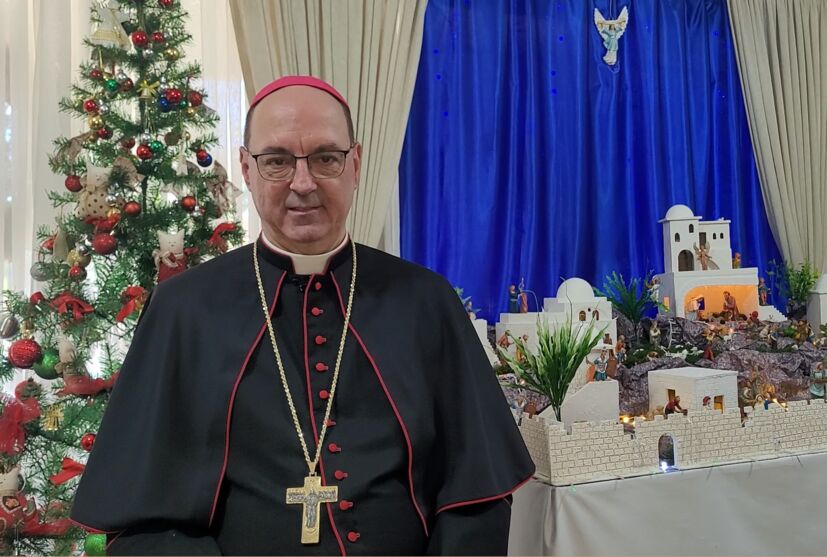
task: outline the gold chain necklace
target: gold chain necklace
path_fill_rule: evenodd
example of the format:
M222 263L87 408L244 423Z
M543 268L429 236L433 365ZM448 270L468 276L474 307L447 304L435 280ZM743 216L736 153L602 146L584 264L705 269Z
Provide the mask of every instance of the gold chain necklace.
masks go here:
M351 279L342 335L339 344L334 370L333 378L323 422L317 445L314 459L311 461L308 448L303 434L278 348L261 277L257 254L257 241L253 245L253 261L260 298L282 384L294 424L309 472L305 478L303 487L288 488L286 494L286 504L302 504L302 530L301 543L306 544L318 543L320 527L320 504L337 502L338 496L338 486L321 486L321 479L316 473L330 416L351 315L356 282L357 259L355 242L351 241L353 256Z

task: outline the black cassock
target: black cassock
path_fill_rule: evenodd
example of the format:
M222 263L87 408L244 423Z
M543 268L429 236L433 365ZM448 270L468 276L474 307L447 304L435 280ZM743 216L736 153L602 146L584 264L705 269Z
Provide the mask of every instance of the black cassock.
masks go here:
M455 292L444 278L423 268L362 245L357 245L357 280L351 321L320 465L323 484L339 486L339 502L322 505L320 543L301 545L301 505L286 505L286 488L302 486L307 470L281 382L258 295L249 244L174 277L156 287L142 315L76 495L71 515L81 526L108 533L110 554L320 554L506 554L511 494L535 470L473 328ZM259 262L278 343L298 416L312 457L329 397L353 263L350 243L332 257L324 274L295 275L289 258L268 250L259 240Z

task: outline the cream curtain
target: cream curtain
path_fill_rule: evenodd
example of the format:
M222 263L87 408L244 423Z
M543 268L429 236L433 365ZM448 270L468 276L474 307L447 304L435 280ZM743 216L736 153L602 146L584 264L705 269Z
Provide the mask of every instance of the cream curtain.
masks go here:
M823 0L728 0L729 12L753 144L770 224L785 259L795 264L808 260L823 272L827 272L827 39L821 35L827 30L827 2Z
M396 195L397 172L420 55L426 0L230 0L248 96L252 97L258 89L278 76L292 74L314 75L332 83L348 100L353 114L357 137L364 147L362 176L348 225L351 232L358 241L393 252L398 243L398 199Z
M42 225L53 225L56 214L46 196L46 190L63 190L63 179L50 173L46 156L52 152L52 141L60 135L71 137L84 131L84 123L58 111L59 99L68 94L80 63L90 56L82 41L91 31L90 16L91 0L0 0L0 290L9 289L30 292L35 289L29 271L35 257L35 230ZM247 103L228 3L211 0L182 0L182 5L190 14L189 28L194 42L183 49L187 59L200 61L203 69L202 82L208 93L207 104L219 113L221 121L216 131L222 146L212 151L213 157L227 167L231 180L243 189L236 147L241 139ZM237 200L239 216L247 229L256 233L259 225L247 193Z

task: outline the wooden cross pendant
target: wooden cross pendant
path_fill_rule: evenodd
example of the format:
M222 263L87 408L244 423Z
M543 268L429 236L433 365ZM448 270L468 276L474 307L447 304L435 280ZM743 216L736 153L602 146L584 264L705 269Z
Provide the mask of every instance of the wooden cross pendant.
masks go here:
M322 486L320 476L307 476L304 480L304 487L288 488L286 492L286 504L302 504L302 527L301 544L314 544L319 542L320 524L320 503L335 503L338 498L338 486Z

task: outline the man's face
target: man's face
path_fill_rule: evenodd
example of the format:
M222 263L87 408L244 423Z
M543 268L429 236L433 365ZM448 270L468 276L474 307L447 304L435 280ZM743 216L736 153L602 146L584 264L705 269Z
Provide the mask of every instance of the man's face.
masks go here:
M346 119L341 105L329 94L308 86L292 86L275 92L264 98L255 108L250 125L250 140L246 150L242 148L240 156L243 176L250 190L266 237L289 251L305 254L323 253L334 248L344 238L346 221L358 181L360 169L361 145L357 145L346 155L344 172L338 178L317 179L310 174L306 160L297 160L294 178L283 181L265 180L259 173L251 154L270 153L287 153L300 157L323 151L349 149L350 143Z

